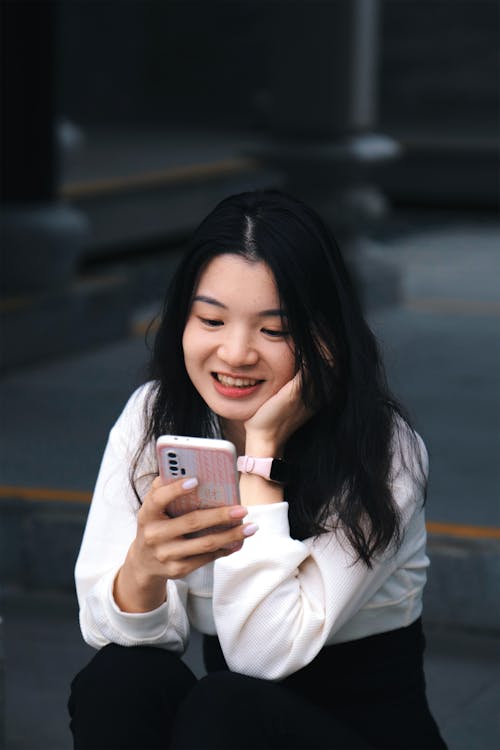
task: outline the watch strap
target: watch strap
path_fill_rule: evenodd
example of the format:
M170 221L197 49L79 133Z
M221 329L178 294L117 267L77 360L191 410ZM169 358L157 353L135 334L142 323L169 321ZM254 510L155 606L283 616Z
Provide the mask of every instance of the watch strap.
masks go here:
M271 481L282 484L286 483L288 476L288 465L280 459L269 457L256 457L243 455L237 458L237 468L239 472L250 474L255 474Z

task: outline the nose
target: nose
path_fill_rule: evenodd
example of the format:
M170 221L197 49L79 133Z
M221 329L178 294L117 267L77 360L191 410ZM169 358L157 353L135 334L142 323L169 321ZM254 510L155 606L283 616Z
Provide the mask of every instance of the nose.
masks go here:
M233 332L226 335L220 345L218 351L219 358L228 365L235 368L255 365L259 359L259 355L257 349L253 345L250 337L243 332L238 333Z

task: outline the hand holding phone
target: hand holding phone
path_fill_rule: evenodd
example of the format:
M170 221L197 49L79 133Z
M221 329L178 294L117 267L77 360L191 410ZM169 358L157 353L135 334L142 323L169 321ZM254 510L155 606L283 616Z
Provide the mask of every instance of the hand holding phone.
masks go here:
M160 606L165 599L165 585L168 580L183 578L193 571L241 549L245 539L253 535L259 529L255 523L243 523L248 511L240 503L235 446L226 441L162 435L157 442L159 476L154 479L137 514L137 530L124 562L116 578L113 594L118 605L124 612L146 612ZM192 490L183 486L182 478L196 478L199 484ZM206 513L198 512L190 518L183 519L182 515L200 509L206 509ZM198 537L215 532L212 539L200 541ZM207 521L204 527L202 518L206 515Z
M161 435L156 443L159 471L162 481L167 484L185 477L197 477L198 485L193 491L170 502L166 510L167 516L176 517L197 509L220 507L224 505L235 505L240 503L238 476L236 465L236 449L232 443L223 439L199 438L175 435ZM199 533L207 533L218 529L212 527Z

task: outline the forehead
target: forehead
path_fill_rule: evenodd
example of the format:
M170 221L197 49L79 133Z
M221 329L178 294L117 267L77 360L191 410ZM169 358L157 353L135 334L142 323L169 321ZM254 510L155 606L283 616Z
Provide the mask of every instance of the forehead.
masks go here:
M273 273L267 264L262 261L250 261L238 255L232 254L223 254L212 259L203 270L194 290L194 295L202 294L209 295L218 299L222 302L226 300L254 300L256 304L265 301L268 307L270 302L276 305L279 299L279 295Z

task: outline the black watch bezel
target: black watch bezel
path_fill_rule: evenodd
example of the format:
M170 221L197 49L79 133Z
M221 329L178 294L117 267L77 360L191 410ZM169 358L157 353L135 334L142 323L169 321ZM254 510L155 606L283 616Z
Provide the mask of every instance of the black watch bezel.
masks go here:
M282 484L286 484L289 480L289 467L287 463L281 459L274 458L271 465L270 476L270 480L277 483Z

